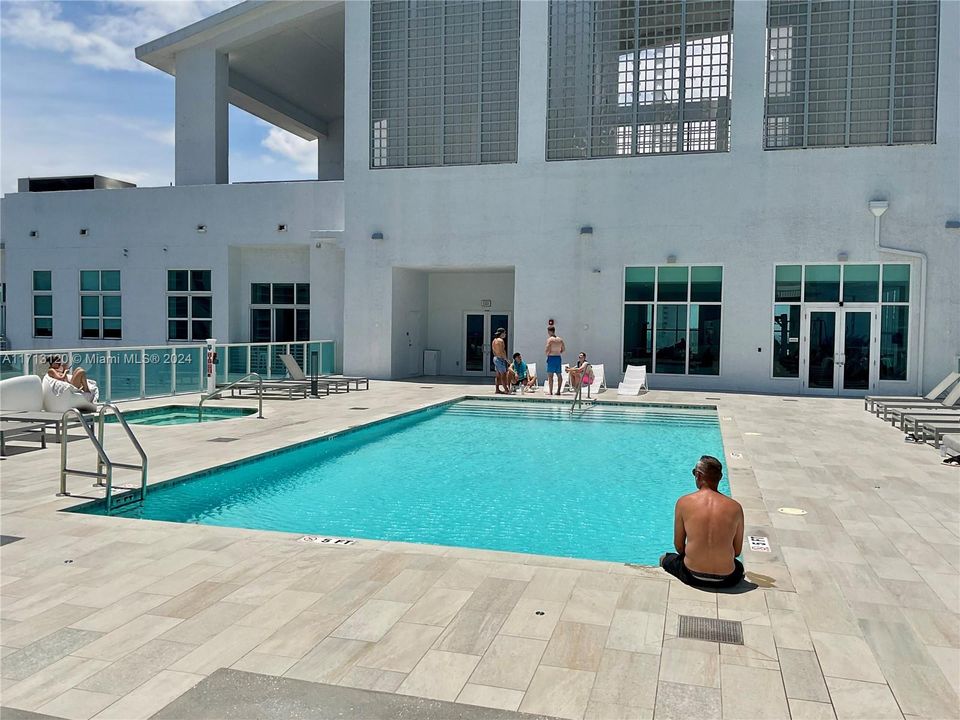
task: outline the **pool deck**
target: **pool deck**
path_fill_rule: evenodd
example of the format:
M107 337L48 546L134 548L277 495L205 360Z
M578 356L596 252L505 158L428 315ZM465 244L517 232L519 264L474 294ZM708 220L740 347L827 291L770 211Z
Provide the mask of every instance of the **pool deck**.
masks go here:
M860 399L797 398L719 393L653 391L634 401L717 405L732 491L745 508L748 535L769 537L771 553L743 550L751 586L745 592L718 594L685 587L655 567L360 539L349 547L300 542L300 535L61 513L81 499L56 497L60 449L11 441L10 456L0 461L0 529L5 537L0 556L1 705L55 717L136 720L170 707L163 717L203 717L210 709L191 712L188 691L223 667L304 681L567 718L960 718L960 469L943 466L935 449L903 443L901 434L863 411ZM252 417L191 426L135 428L149 456L153 483L465 395L491 395L489 387L423 380L371 383L370 390L307 400L265 400L263 421ZM742 621L744 646L677 638L679 614ZM93 468L95 454L87 442L70 442L70 465ZM116 426L106 430L110 455L132 462ZM88 478L70 477L70 492L97 498ZM124 404L129 408L197 401L194 395ZM803 508L806 516L780 514L780 507ZM254 407L253 398L217 404ZM601 401L624 401L608 390Z

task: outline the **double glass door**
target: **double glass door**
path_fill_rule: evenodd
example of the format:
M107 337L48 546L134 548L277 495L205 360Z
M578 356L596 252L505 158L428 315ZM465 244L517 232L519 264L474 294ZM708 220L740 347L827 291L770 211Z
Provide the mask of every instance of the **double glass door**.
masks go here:
M495 333L498 328L503 328L507 334L505 339L508 354L512 353L510 341L510 314L501 312L477 313L468 311L464 315L462 375L490 376L494 374L493 357L491 350L491 344Z
M876 309L807 306L804 311L801 353L801 375L806 392L813 394L836 395L851 395L864 394L876 388L878 369L877 359L878 343L878 319Z

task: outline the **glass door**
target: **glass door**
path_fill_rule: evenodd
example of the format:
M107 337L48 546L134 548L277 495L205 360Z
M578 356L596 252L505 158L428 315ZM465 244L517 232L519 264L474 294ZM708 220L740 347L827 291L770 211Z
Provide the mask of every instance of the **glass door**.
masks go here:
M497 312L485 313L465 312L464 316L463 335L463 354L462 375L491 376L495 374L491 345L496 329L503 328L507 333L506 339L508 354L510 353L510 313Z
M485 361L489 353L489 346L486 341L486 316L481 313L465 313L464 322L464 359L462 369L463 375L485 375L484 369L488 365Z
M829 309L809 308L804 314L804 328L802 342L801 375L805 391L810 394L837 395L853 395L864 394L876 388L877 372L877 352L878 338L874 336L877 326L876 309L834 307Z

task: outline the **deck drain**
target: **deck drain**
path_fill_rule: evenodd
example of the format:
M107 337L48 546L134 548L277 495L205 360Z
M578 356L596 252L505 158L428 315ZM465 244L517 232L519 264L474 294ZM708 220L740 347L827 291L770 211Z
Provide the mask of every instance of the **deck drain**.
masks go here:
M799 508L789 507L778 507L778 512L788 515L796 515L798 516L807 514L807 511Z
M706 400L720 400L723 398L717 397L705 397Z
M782 398L782 401L787 402L798 402L798 400L794 398Z
M222 443L231 442L239 440L239 438L233 437L216 437L218 438L213 438L208 441L211 442L218 442Z
M350 407L349 410L357 410L359 411L366 410L370 409L367 407Z
M420 389L434 389L434 386L420 386Z
M739 645L743 645L742 622L694 616L679 615L679 637L684 638Z

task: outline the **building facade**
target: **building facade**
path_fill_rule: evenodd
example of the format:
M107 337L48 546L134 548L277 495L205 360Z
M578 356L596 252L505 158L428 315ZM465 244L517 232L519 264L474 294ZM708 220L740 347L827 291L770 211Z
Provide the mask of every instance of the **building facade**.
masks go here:
M439 350L438 372L445 375L489 375L491 333L505 326L510 347L541 363L547 318L554 318L572 357L581 349L615 381L627 364L646 364L653 387L826 394L907 393L929 388L957 365L960 351L960 3L917 0L648 2L644 0L431 2L375 0L371 2L245 3L137 49L139 58L176 76L176 187L59 191L36 180L2 199L6 333L13 348L128 345L203 340L206 334L231 343L336 338L345 372L396 379L422 374L424 350ZM229 185L226 109L229 102L319 144L317 181Z

